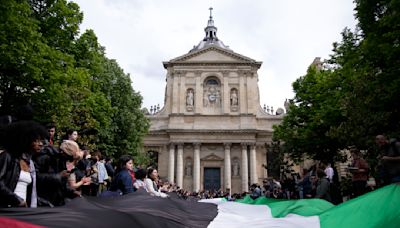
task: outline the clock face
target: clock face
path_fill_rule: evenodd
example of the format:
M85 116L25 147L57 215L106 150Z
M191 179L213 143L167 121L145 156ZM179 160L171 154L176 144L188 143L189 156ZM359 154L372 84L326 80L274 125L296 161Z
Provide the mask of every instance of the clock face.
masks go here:
M208 96L210 101L215 101L216 99L216 98L215 94L211 94Z

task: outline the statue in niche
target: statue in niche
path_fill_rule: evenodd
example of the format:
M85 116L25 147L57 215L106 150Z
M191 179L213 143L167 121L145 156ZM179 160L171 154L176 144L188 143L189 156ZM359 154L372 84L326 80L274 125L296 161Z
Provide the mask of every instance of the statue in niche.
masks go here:
M233 176L239 176L240 168L239 161L237 158L233 160L232 165L232 172Z
M189 106L193 106L194 104L194 97L193 90L189 89L191 90L188 90L186 98L186 105Z
M190 159L187 159L186 164L185 171L185 175L188 176L192 176L192 163Z
M237 106L238 104L238 95L236 90L234 89L235 90L231 90L231 96L230 98L231 102L231 106Z

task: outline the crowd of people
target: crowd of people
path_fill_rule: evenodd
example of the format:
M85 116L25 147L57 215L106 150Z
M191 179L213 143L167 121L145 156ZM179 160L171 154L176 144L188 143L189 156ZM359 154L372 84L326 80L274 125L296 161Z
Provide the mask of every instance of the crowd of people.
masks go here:
M254 199L263 196L280 199L290 199L321 198L336 204L341 202L340 191L337 184L337 174L330 164L317 164L308 169L304 169L302 175L289 176L282 180L271 178L265 179L262 185L252 184L248 192L238 193L232 193L228 190L205 190L198 192L191 192L181 188L173 183L160 180L157 169L150 167L146 169L135 167L133 158L129 155L123 155L115 162L110 158L105 158L100 151L90 151L85 147L80 147L77 142L78 134L76 130L70 129L57 147L55 136L56 129L54 125L48 125L47 129L38 123L31 121L20 121L8 125L1 128L0 143L0 207L18 207L59 206L64 205L67 201L76 197L89 196L103 197L124 195L137 191L147 191L151 196L166 198L173 196L188 200L193 200L224 197L230 200L240 199L248 195ZM376 139L376 143L380 146L383 152L380 158L379 175L378 181L383 184L388 184L400 181L400 143L396 141L391 142L380 134ZM367 182L370 170L368 164L363 158L359 150L351 148L352 163L348 169L352 174L352 196L356 197L368 191Z

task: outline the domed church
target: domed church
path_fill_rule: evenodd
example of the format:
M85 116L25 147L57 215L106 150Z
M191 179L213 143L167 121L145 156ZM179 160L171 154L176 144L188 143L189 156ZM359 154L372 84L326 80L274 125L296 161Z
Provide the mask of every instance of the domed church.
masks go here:
M177 186L190 191L215 190L221 189L236 192L248 191L249 185L255 183L261 183L268 174L264 166L267 162L267 155L266 144L272 141L273 125L278 124L282 121L282 114L274 115L267 112L260 105L258 81L259 76L257 72L262 63L233 51L217 37L217 28L214 24L212 11L210 7L210 14L205 33L205 37L187 53L163 63L166 73L166 83L164 107L147 116L151 122L150 132L144 139L144 150L153 156L161 178L177 184Z

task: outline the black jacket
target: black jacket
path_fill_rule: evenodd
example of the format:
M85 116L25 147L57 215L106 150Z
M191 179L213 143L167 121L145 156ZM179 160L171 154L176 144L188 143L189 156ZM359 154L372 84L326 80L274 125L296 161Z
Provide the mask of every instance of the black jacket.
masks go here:
M37 180L37 193L41 200L48 201L53 205L60 206L66 204L64 199L67 191L67 178L61 177L60 172L66 170L65 161L59 153L51 153L47 150L43 149L39 154L35 154L33 158L35 164Z
M11 156L8 152L2 152L0 155L0 207L18 206L23 199L19 197L14 193L14 189L15 189L18 181L21 169L19 162L20 160ZM28 187L27 202L28 206L30 203L30 198L32 190L32 183Z

